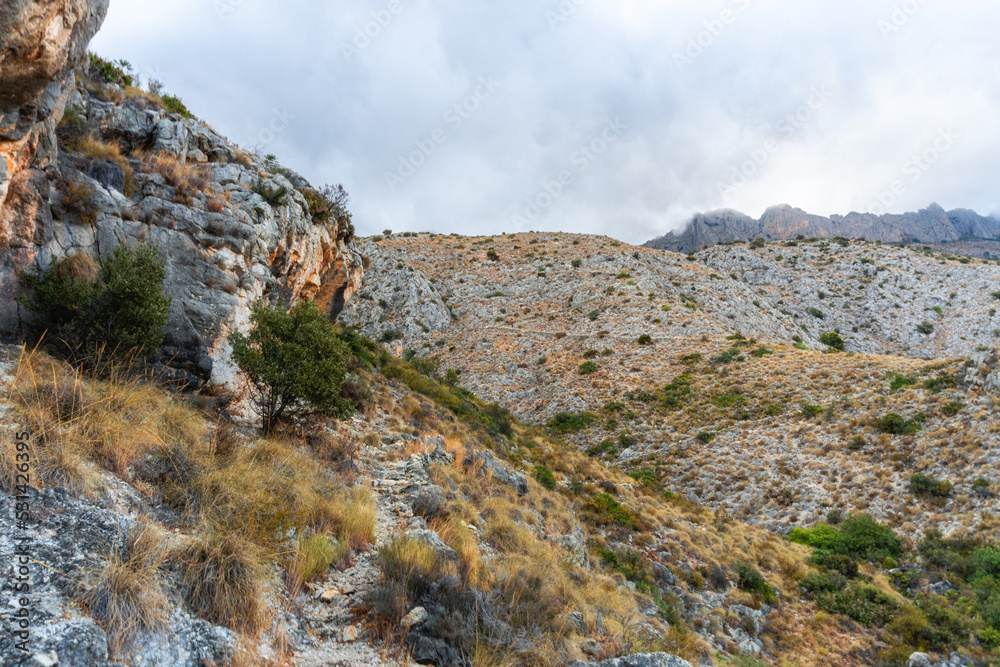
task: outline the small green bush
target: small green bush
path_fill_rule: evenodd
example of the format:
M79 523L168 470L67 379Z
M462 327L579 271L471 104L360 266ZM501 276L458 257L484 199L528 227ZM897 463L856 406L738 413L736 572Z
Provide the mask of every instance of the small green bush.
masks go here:
M825 314L820 310L814 307L811 307L806 310L811 316L817 319L825 319Z
M946 498L951 495L952 489L952 484L946 480L937 480L932 477L919 473L915 473L910 477L909 484L909 489L914 495L921 496L930 496L940 498Z
M555 489L557 485L557 481L552 471L544 465L536 465L534 469L534 477L543 487L551 491Z
M918 332L924 335L929 335L933 333L935 329L934 324L927 322L923 322L916 327Z
M738 585L740 589L751 593L758 596L766 602L771 603L777 600L777 595L773 588L769 585L759 571L752 563L745 561L734 563L733 569L738 578Z
M841 614L867 627L881 627L893 620L898 612L898 606L892 598L876 588L858 583L844 589L817 596L816 602L819 607L827 612Z
M588 412L577 414L559 413L549 422L548 426L556 435L562 435L587 429L598 419L598 415Z
M598 371L598 366L595 362L591 361L587 361L579 366L578 371L578 375L587 375L592 374Z
M647 334L642 334L638 339L638 344L643 346L648 345L652 343L652 337Z
M168 113L179 115L186 119L193 119L195 118L194 114L190 112L179 97L168 95L163 95L161 98L165 109Z

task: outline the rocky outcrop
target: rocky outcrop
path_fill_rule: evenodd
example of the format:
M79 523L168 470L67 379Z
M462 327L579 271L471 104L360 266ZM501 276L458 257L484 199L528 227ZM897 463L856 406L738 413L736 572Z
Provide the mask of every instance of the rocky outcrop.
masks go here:
M625 657L606 660L596 663L587 663L576 661L570 663L571 667L691 667L691 663L676 656L664 653L648 653L646 654L637 654Z
M0 34L7 34L0 85L4 115L5 197L0 211L0 337L17 340L31 320L18 301L21 290L20 272L34 273L67 256L84 253L96 259L106 257L119 246L148 242L158 247L166 263L165 291L173 299L160 359L169 374L191 384L229 385L235 378L227 356L227 334L247 323L252 303L260 299L291 304L301 299L313 299L335 319L362 282L363 260L353 243L348 219L315 219L303 193L314 194L303 177L264 159L245 154L203 123L168 113L143 95L87 79L89 63L82 64L87 42L103 19L107 2L18 3L0 12ZM72 135L91 137L122 155L108 158L93 150L80 154L58 148L55 130L66 109L72 109Z
M109 0L7 0L0 9L0 159L0 207L4 206L11 188L32 177L25 171L31 168L43 168L54 160L56 153L55 128L62 116L68 96L74 88L74 69L84 60L88 43L103 23ZM10 218L6 215L0 219L0 248L8 239Z
M941 243L972 239L992 240L1000 236L1000 221L995 217L985 217L964 209L946 211L935 203L927 208L915 213L877 215L853 212L845 216L836 215L829 217L811 215L800 209L785 205L769 208L758 221L736 211L724 210L696 215L682 233L673 232L645 243L645 247L683 252L696 252L712 245L737 241L750 241L758 237L767 240L787 240L802 236L806 238L831 238L840 236L851 239L863 238L891 243Z

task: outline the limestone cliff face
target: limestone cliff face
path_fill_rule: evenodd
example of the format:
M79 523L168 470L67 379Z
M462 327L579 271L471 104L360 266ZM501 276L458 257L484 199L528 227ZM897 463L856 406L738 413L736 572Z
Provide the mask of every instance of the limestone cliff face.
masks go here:
M810 238L831 238L839 236L852 239L863 238L891 243L907 242L938 243L972 239L992 240L1000 236L1000 219L981 216L972 211L961 209L946 211L935 203L927 208L913 213L877 215L866 213L851 213L845 216L836 215L829 217L814 215L787 205L770 207L758 221L737 211L725 210L696 215L681 233L673 232L645 243L645 247L683 252L699 251L714 244L737 241L749 241L759 237L769 240L783 240L794 239L800 235Z
M29 166L44 166L56 156L54 128L62 116L67 94L73 87L73 70L86 57L86 47L103 22L108 6L108 0L6 0L0 8L0 158L0 207L5 202L12 182ZM4 235L0 234L0 244L5 241Z
M170 114L141 95L91 79L85 49L106 13L107 0L64 0L60 2L6 2L0 13L0 92L2 179L0 202L0 337L16 340L31 317L17 301L22 289L18 273L38 271L65 257L82 252L101 259L120 246L146 241L158 246L167 264L166 290L173 300L160 361L180 378L198 384L227 384L235 378L227 354L226 335L247 323L251 305L259 299L288 303L312 298L334 318L362 284L363 266L347 222L314 219L305 195L311 187L300 175L240 150L203 123ZM59 146L57 126L61 137L68 129L58 124L69 108L73 135L90 137L122 152L116 160Z

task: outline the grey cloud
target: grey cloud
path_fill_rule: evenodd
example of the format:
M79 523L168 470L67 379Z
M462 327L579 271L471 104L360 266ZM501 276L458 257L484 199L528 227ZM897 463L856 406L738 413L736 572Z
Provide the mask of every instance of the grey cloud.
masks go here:
M728 206L757 217L769 205L784 202L823 214L867 210L895 180L906 179L906 190L891 203L889 211L915 210L935 201L947 208L969 207L986 214L1000 210L994 177L1000 172L1000 80L1000 49L990 28L1000 20L1000 7L982 0L945 4L914 0L800 3L791 0L653 1L568 0L488 2L480 0L388 0L272 3L261 0L178 0L167 10L149 0L115 1L94 50L162 72L163 82L203 118L236 141L276 155L315 182L343 182L353 196L353 209L362 234L385 228L485 234L519 230L521 218L528 228L602 233L639 242L681 226L693 212ZM903 174L906 161L928 147L941 127L953 127L962 138L914 181ZM386 177L440 129L445 138L412 174L391 190ZM615 118L629 127L584 168L573 158ZM481 77L492 77L502 84L455 125L446 113L475 93ZM787 123L818 86L832 93L791 133ZM777 145L737 189L723 187L770 141ZM261 147L275 109L294 118ZM553 196L551 185L567 170L574 177ZM359 49L353 39L368 27L369 42ZM533 199L539 212L533 220L524 216Z

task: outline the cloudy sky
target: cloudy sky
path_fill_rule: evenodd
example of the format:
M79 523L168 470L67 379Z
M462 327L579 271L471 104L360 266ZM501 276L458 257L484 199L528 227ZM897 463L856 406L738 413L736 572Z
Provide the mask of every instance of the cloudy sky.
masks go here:
M931 203L1000 213L1000 6L994 0L613 0L213 0L112 0L108 18L92 49L106 57L129 59L145 78L159 79L200 117L239 144L271 154L316 183L343 183L352 195L352 209L361 234L410 230L480 234L540 230L602 233L637 243L684 225L693 212L729 207L758 217L769 204L788 203L819 214L916 210Z

